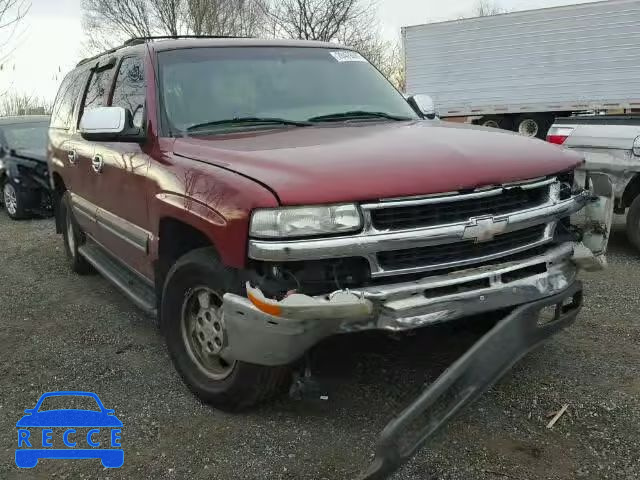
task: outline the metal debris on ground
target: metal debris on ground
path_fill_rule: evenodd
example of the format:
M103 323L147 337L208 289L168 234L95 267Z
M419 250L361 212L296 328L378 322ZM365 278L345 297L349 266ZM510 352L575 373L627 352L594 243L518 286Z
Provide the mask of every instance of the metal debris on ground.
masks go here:
M569 405L570 404L565 404L555 415L547 425L546 427L547 429L551 429L560 418L566 411Z

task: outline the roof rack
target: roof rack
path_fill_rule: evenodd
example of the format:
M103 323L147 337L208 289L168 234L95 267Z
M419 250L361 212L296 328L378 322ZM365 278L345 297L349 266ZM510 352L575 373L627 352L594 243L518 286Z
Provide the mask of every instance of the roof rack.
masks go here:
M126 41L122 46L128 46L141 44L146 42L155 40L172 39L210 39L233 38L247 38L245 37L222 35L163 35L161 36L154 36L134 37Z
M126 41L121 45L105 51L91 57L82 59L76 66L84 64L108 54L113 53L125 47L143 44L150 41L168 39L210 39L233 38L249 38L247 37L216 35L165 35L163 36L155 36L133 37Z

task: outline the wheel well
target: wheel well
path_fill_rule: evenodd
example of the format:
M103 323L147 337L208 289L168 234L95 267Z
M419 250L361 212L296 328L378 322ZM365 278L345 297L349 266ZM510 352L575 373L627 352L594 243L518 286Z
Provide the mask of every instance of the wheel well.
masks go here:
M52 200L53 206L56 225L56 231L58 234L62 233L62 220L60 217L60 208L59 208L62 197L67 189L61 176L56 172L52 173L53 185Z
M165 278L171 267L181 256L193 250L204 247L213 246L206 235L199 230L192 226L179 220L172 218L164 218L160 219L159 234L158 259L156 266L156 287L159 294L163 286Z
M620 206L624 209L628 208L632 203L636 197L640 195L640 174L637 174L627 185L621 200L621 204Z

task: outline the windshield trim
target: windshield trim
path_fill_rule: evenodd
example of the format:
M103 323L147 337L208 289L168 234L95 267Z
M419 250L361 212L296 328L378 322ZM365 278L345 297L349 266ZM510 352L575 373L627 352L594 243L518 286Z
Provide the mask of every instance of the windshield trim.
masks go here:
M159 133L160 137L175 138L179 138L184 137L186 133L172 125L167 115L163 95L164 87L160 69L160 57L162 53L171 52L182 50L207 49L243 48L252 49L270 49L277 48L298 49L335 50L342 50L360 53L357 50L340 44L332 45L319 45L311 42L307 45L302 44L296 45L285 45L261 44L257 45L247 44L201 45L178 46L153 50L154 60L154 68L156 92L155 99L157 103L157 110ZM408 103L405 96L380 70L376 65L372 63L365 57L367 61L386 82L393 91L406 103ZM417 112L413 112L415 116L406 121L417 121L422 118ZM344 122L345 126L352 122ZM379 121L386 121L380 117ZM235 132L241 129L234 129ZM413 108L409 105L412 112Z

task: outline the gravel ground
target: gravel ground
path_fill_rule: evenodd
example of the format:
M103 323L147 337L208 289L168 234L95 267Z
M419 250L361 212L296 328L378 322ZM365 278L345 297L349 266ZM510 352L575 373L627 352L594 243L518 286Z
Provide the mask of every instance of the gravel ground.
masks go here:
M324 344L318 354L318 376L329 397L328 401L281 399L244 414L228 415L203 405L187 391L172 367L160 335L151 322L97 274L82 278L67 271L60 239L54 233L51 219L13 223L0 213L0 478L223 479L350 479L368 462L376 435L393 415L472 343L476 334L458 325L428 329L400 341L377 335L343 336ZM393 479L640 479L640 348L640 255L632 251L619 225L612 240L609 271L586 275L586 305L577 323L525 358L501 382L447 427ZM25 408L31 408L42 393L54 390L87 390L96 392L123 422L124 467L104 470L98 460L42 460L34 470L17 470L12 459L17 445L15 424ZM570 406L552 430L545 428L549 415L566 403Z

